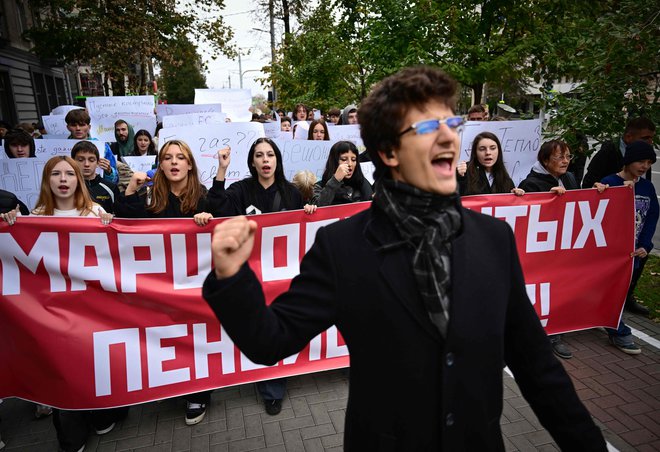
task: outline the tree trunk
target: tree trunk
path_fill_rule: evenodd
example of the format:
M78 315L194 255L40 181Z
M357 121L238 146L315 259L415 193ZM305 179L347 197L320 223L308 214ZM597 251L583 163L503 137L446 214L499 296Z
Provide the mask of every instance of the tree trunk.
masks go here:
M288 0L282 0L283 16L285 35L288 35L290 32L290 21L289 4Z
M474 98L473 104L479 104L482 102L483 92L483 84L479 84L475 85L470 85L470 88L473 90Z

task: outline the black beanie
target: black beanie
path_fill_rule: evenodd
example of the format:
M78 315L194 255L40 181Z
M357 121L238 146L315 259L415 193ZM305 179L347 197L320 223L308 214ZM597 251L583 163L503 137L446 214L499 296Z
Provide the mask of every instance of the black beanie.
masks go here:
M626 150L625 154L623 158L623 165L628 165L631 163L644 160L651 160L652 163L655 163L657 158L654 150L653 146L644 141L638 140L626 146Z

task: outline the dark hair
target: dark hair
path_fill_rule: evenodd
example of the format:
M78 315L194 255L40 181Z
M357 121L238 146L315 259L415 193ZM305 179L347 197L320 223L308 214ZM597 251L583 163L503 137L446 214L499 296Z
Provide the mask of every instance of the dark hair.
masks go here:
M363 184L364 178L359 161L359 152L355 144L349 141L338 141L330 149L321 181L321 185L324 186L335 173L339 165L339 159L341 155L350 152L354 153L356 157L356 166L351 178L345 178L341 181L346 185L348 185L357 190L361 190Z
M644 117L638 117L640 118L635 118L628 121L625 129L624 133L628 133L634 131L639 131L646 130L655 131L656 127L652 120L648 118Z
M29 146L29 157L35 157L35 152L36 152L34 139L29 133L24 130L19 128L9 130L5 135L3 144L6 153L9 158L14 158L14 156L10 150L10 145L25 145Z
M564 141L558 140L551 140L542 144L537 156L537 159L545 169L545 162L547 162L550 158L555 149L559 149L563 153L570 152L570 148Z
M378 83L363 103L360 109L360 122L362 139L375 167L374 178L378 179L390 173L389 169L382 161L378 153L380 151L391 157L393 150L398 148L400 144L400 131L411 124L403 124L407 111L411 108L422 108L430 102L435 101L442 103L454 112L457 87L456 82L442 70L427 66L420 66L404 69Z
M327 116L339 116L341 115L341 111L337 108L332 108L327 112Z
M82 141L80 141L73 146L71 150L71 158L75 160L78 153L84 152L87 153L93 153L99 161L100 155L98 149L92 142L85 140Z
M307 106L301 103L299 103L294 107L293 114L294 119L297 115L298 110L301 108L305 111L305 116L307 117L309 111Z
M475 136L472 145L470 158L467 168L467 174L468 182L466 195L471 194L483 194L481 180L479 172L480 168L477 152L479 142L484 139L490 139L496 143L498 150L498 156L492 168L492 173L494 178L492 188L492 193L509 193L514 187L513 183L504 165L503 160L502 146L498 138L495 134L488 132L483 132Z
M91 119L89 113L84 109L75 109L68 112L65 117L65 121L67 125L72 125L81 124L90 125Z
M282 116L280 122L289 122L287 123L292 124L292 120L291 118L287 116L283 116L283 118Z
M270 145L274 152L276 157L276 165L274 174L275 178L275 185L281 196L285 210L292 210L300 207L292 205L290 190L297 190L286 178L284 172L282 154L275 142L271 139L262 137L254 141L250 148L248 153L247 162L251 176L250 203L256 206L257 184L259 184L258 175L257 171L253 163L257 145L263 143Z
M474 104L468 111L468 115L472 113L486 113L486 111L485 107L481 104Z
M308 140L313 140L313 130L315 126L321 124L324 130L324 137L323 141L329 141L330 139L327 125L325 121L321 119L319 119L311 122L309 127L308 134Z
M137 142L137 138L141 136L146 136L149 140L149 145L147 149L146 155L157 155L158 153L155 148L155 144L151 135L147 130L141 129L135 133L134 138L134 145L133 149L132 156L141 156L140 151L139 153Z

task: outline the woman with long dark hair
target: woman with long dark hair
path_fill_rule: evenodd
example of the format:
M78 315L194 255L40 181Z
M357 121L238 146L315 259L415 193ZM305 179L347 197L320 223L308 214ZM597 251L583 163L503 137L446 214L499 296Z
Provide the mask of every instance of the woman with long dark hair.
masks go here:
M147 130L142 129L135 133L134 140L134 144L133 151L130 156L146 156L157 155L157 153L153 139L151 135Z
M355 144L349 141L339 141L331 147L322 178L314 187L314 195L311 202L319 207L371 200L373 194L373 190L370 184L363 174L359 162L359 152Z
M518 195L524 195L524 190L516 188L504 165L501 144L497 136L489 132L482 132L475 137L472 144L471 155L466 167L462 171L459 163L458 174L459 191L461 195L469 195L503 193L514 193Z

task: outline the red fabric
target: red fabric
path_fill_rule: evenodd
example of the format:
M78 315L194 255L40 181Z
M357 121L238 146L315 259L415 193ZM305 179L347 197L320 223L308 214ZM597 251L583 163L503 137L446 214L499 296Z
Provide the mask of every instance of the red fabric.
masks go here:
M1 291L0 306L0 397L14 396L66 409L114 407L255 381L344 367L350 364L344 343L334 326L296 356L269 368L253 365L235 348L200 295L202 282L210 269L210 235L218 220L201 229L189 219L147 220L117 220L105 227L97 218L20 217L15 225L0 224ZM549 334L617 324L631 276L634 224L632 189L621 187L599 194L594 190L575 190L560 196L545 194L475 196L462 199L466 207L500 216L517 214L514 230L530 296L535 294L535 306ZM287 288L318 227L370 207L368 202L319 209L312 217L299 211L253 216L259 225L250 264L263 284L268 303ZM202 341L216 346L206 358ZM547 246L553 230L558 231L554 246ZM534 233L547 228L551 233Z

